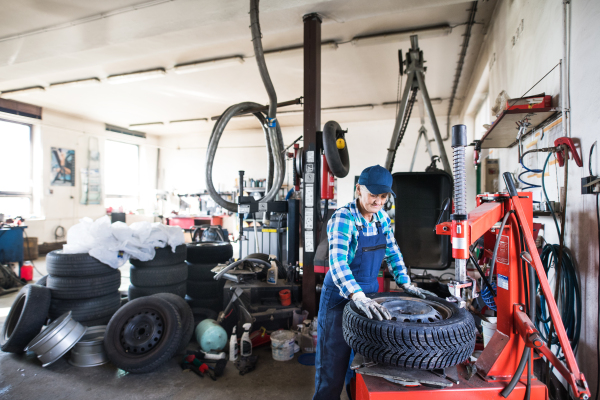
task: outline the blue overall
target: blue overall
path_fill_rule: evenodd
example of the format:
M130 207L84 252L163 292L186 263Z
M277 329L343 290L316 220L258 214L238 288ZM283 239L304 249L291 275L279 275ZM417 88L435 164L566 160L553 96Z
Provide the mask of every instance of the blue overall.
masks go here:
M322 289L318 317L318 340L316 358L315 392L313 400L327 399L325 400L339 399L344 385L348 385L353 374L349 367L351 361L351 349L344 340L342 327L343 309L350 300L341 296L339 288L335 284L329 271L326 275ZM359 233L356 254L349 266L356 281L365 293L371 293L379 291L377 278L381 264L385 256L387 241L380 222L376 222L378 234L373 236L363 236L362 226L357 226Z

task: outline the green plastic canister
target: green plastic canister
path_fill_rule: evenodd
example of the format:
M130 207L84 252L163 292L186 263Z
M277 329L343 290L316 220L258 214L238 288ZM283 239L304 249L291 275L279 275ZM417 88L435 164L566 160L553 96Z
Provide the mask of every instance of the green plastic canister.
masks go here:
M199 343L203 351L207 352L212 351L221 351L226 346L227 340L227 335L225 330L213 319L206 319L199 323L195 330L196 341Z

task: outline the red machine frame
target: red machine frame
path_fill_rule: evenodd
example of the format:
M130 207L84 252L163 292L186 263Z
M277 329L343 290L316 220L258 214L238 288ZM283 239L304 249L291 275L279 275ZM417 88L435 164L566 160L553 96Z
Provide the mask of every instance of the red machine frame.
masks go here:
M584 376L579 370L539 256L537 252L533 232L532 194L528 192L515 193L512 197L505 193L477 196L477 208L468 215L466 237L469 246L483 236L486 250L493 248L499 228L494 227L507 213L511 214L502 234L496 265L497 274L503 277L497 288L496 304L497 308L497 330L475 364L478 375L468 379L465 365L458 365L459 383L447 389L433 389L422 386L406 387L393 384L377 377L356 375L356 399L363 399L408 399L421 400L427 396L435 396L436 400L453 399L460 395L461 400L472 399L502 399L500 394L514 374L526 347L546 358L566 380L575 398L585 400L589 399L590 393ZM519 227L521 227L527 248L531 250L532 264L545 297L552 321L565 356L566 365L558 359L544 343L538 331L524 310L526 283L519 267L521 243ZM544 384L531 377L530 399L548 399L548 390ZM526 390L525 383L528 373L524 373L517 385L508 398L522 399ZM452 235L452 221L436 225L436 233L442 235Z

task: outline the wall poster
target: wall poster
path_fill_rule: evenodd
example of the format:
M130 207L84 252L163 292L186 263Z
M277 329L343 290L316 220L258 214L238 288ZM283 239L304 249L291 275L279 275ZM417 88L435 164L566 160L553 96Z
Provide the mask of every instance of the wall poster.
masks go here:
M75 186L75 150L51 147L51 185L56 186Z

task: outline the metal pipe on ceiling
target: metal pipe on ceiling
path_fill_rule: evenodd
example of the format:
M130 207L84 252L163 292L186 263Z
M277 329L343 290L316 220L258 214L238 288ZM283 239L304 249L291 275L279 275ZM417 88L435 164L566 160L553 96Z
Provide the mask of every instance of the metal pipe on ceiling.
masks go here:
M450 98L447 119L447 132L446 137L441 140L445 141L448 140L450 136L450 125L451 127L450 119L452 109L462 72L471 35L472 28L475 23L475 17L477 10L477 1L473 1L471 8L469 11L469 17L467 22L462 45L461 46L461 51L457 66L452 89L452 93Z

